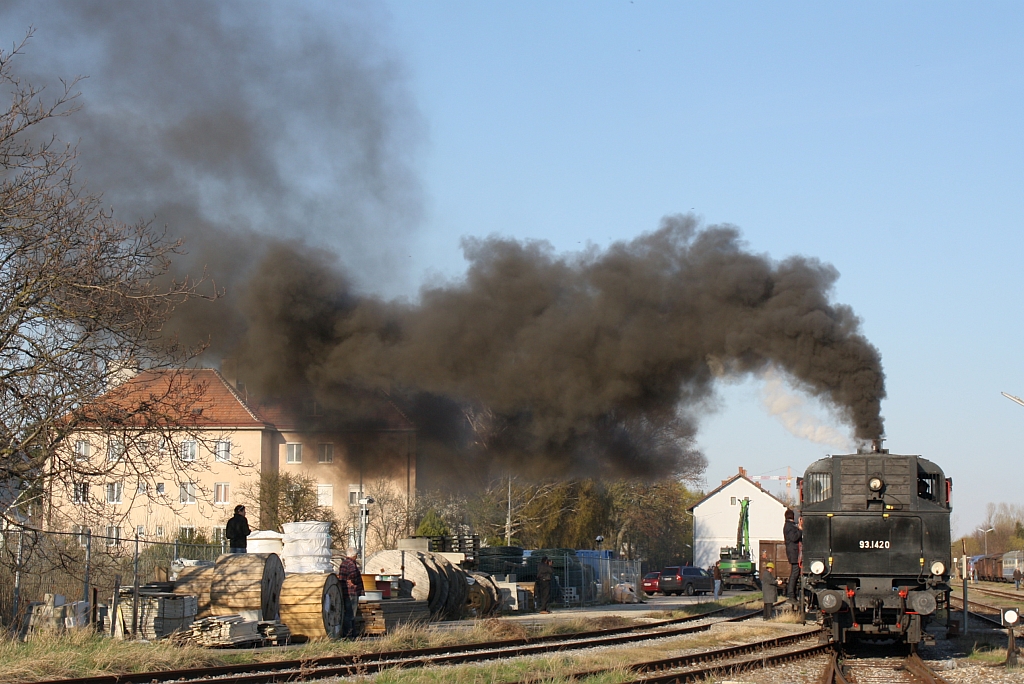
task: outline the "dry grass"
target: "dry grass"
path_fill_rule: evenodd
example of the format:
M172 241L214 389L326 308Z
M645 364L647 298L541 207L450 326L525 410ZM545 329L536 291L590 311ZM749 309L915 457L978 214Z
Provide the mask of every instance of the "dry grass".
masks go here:
M584 680L590 684L608 684L636 680L636 673L628 670L628 664L660 659L684 652L693 652L770 638L778 635L778 630L769 623L717 624L712 630L673 638L590 651L584 654L561 653L556 655L531 657L477 665L426 668L422 670L389 670L376 677L374 681L385 684L412 684L418 682L429 682L433 684L477 684L501 682L534 681L549 684L574 681L568 677L574 672L608 669L607 673Z
M73 632L62 635L36 635L25 643L9 638L0 639L0 682L6 683L36 681L46 679L80 677L101 674L150 671L223 664L239 661L230 654L193 647L176 647L166 643L148 644L114 640L83 632Z
M174 646L167 642L141 643L111 639L84 632L75 632L59 635L36 635L26 642L0 638L0 684L12 684L50 679L109 674L156 671L249 662L262 662L446 646L539 635L562 634L644 624L641 620L615 616L603 616L592 619L550 620L534 628L513 621L497 619L480 620L462 629L433 629L426 625L407 624L380 638L349 641L314 641L293 649L257 651L228 651ZM713 609L715 604L704 603L668 614L663 617L677 617ZM537 671L535 664L524 666L509 664L509 673L525 667L518 679L527 678ZM613 667L623 663L621 654L603 666ZM421 670L401 676L425 676ZM433 681L476 681L472 679L461 680L437 679ZM552 660L551 666L558 670L558 658ZM582 670L571 657L564 658ZM649 646L644 646L641 651L649 652ZM492 671L485 666L480 671ZM478 681L503 681L482 679Z

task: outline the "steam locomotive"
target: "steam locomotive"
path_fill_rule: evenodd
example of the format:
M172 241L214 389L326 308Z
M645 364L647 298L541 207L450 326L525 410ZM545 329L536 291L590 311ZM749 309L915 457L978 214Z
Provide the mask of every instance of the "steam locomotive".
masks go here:
M843 644L852 639L896 639L915 646L928 636L924 629L930 617L947 603L951 562L950 521L952 483L938 466L919 456L891 454L876 441L870 449L854 454L832 456L812 463L798 482L803 528L801 584L804 604L831 633L833 641Z

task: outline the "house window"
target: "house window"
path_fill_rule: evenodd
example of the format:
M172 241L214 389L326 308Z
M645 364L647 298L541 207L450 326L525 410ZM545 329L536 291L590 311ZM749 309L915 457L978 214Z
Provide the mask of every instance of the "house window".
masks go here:
M145 526L143 525L137 525L136 531L136 535L141 538L141 537L145 537Z
M161 482L157 482L159 483L156 483L156 493L159 495L163 495L165 492L165 483Z
M318 463L333 463L334 445L330 443L318 445Z
M231 451L232 443L228 440L222 440L217 442L216 449L216 461L221 462L230 462L231 458Z
M139 481L137 488L137 495L146 495L148 488L147 484L143 481Z
M213 542L217 544L223 543L226 538L225 536L226 526L215 526L212 528L213 538Z
M179 538L184 541L189 541L195 538L195 526L180 526L178 534Z
M121 504L123 497L123 486L121 482L111 482L106 484L106 502L109 504Z
M302 445L297 443L290 443L286 445L287 454L286 459L287 463L302 463Z
M86 440L79 440L75 442L75 456L76 460L83 461L88 460L91 455L91 445Z
M317 505L324 507L333 507L333 485L325 484L317 484Z
M215 483L215 495L214 504L228 504L230 500L229 496L230 492L230 487L229 483Z
M115 546L120 543L121 533L121 528L118 526L106 526L106 545L109 547Z
M180 446L180 457L183 462L193 462L196 460L197 448L197 443L194 441L184 441Z
M73 491L73 503L82 504L89 502L89 486L87 481L73 483L74 490Z
M730 504L731 505L736 505L737 500L736 497L731 497Z
M195 491L195 484L190 482L191 483L184 483L180 484L180 504L196 504Z
M119 462L125 453L125 448L124 443L118 440L111 440L108 444L107 453L108 461L113 462Z
M358 505L359 501L362 497L362 484L349 484L349 505Z
M155 527L155 536L161 539L164 535L164 527L161 525L159 525Z
M84 548L89 544L89 537L91 533L90 528L79 525L72 525L72 531L75 536L76 534L76 539L79 545Z

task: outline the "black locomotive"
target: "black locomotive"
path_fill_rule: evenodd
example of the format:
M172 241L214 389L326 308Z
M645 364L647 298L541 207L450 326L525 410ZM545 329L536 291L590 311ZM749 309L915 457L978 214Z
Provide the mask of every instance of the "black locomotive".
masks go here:
M811 464L799 484L803 528L802 581L803 600L808 610L816 611L836 642L845 643L852 637L902 640L914 646L927 636L923 628L934 613L946 603L949 593L951 481L938 466L918 456L890 454L876 442L868 452L828 457Z

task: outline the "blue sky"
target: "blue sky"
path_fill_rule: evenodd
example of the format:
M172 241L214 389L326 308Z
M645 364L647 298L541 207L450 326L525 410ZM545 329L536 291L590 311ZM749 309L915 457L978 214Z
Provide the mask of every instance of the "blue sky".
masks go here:
M305 221L315 229L294 233L333 246L364 290L414 299L421 284L461 277L466 267L459 240L492 234L549 241L560 252L603 246L655 229L664 215L692 212L706 223L738 225L752 250L780 260L799 253L833 264L841 274L833 296L861 316L864 334L880 349L887 377L887 445L894 453L919 453L940 464L954 480L954 532L963 534L982 523L989 502L1024 503L1018 467L1024 440L1024 408L1000 396L1000 390L1024 396L1020 307L1024 171L1024 6L1019 3L853 3L510 2L378 1L252 4L207 3L0 3L0 39L7 48L32 24L38 28L25 64L43 75L85 73L81 167L111 203L180 228L166 206L212 211L269 233ZM710 487L744 467L752 474L778 474L843 449L793 436L766 408L764 380L724 383L699 433ZM152 146L161 153L146 159L149 130L174 132L191 117L253 134L259 153L221 157L219 151ZM808 401L803 409L826 426L842 430L825 408ZM224 113L248 113L252 130L225 125ZM220 160L239 161L237 174L219 177L216 168ZM278 181L282 194L262 192Z
M889 447L895 453L919 453L941 464L954 479L955 533L966 533L982 522L987 502L1024 503L1018 467L1024 433L1024 409L1000 396L1000 390L1023 395L1020 307L1024 170L1024 6L1011 3L852 3L848 4L626 2L501 3L388 1L386 29L391 34L428 135L418 163L427 201L410 283L462 273L461 236L493 234L549 240L560 251L624 240L653 229L664 214L693 211L707 222L737 224L752 249L780 259L793 254L816 256L842 273L834 297L860 314L867 337L880 349L887 375L888 398L883 404ZM716 411L704 419L699 440L709 460L707 483L713 485L743 466L756 475L800 468L835 449L791 436L764 408L759 379L722 386Z

